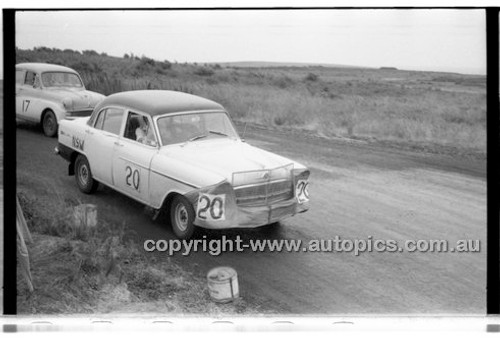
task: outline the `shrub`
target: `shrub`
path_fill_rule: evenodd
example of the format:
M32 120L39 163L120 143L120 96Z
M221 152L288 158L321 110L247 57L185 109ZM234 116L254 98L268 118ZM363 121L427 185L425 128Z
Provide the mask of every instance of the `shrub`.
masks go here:
M64 48L63 53L74 54L80 54L80 52L76 50L69 49L65 49Z
M156 61L154 59L146 57L147 56L142 56L141 60L140 58L141 64L142 65L149 65L154 67L156 65Z
M92 50L84 50L82 51L83 55L93 56L97 56L99 55L96 51Z
M282 76L278 78L273 80L272 83L275 86L279 88L284 89L290 87L293 83L293 82L289 77L285 76Z
M308 73L308 74L305 78L306 81L317 81L319 78L319 76L313 73Z
M194 74L201 76L211 76L215 73L214 70L211 69L207 67L198 67L194 70Z
M160 62L158 63L161 68L161 69L166 70L167 70L171 69L172 65L169 61L165 60L166 61Z

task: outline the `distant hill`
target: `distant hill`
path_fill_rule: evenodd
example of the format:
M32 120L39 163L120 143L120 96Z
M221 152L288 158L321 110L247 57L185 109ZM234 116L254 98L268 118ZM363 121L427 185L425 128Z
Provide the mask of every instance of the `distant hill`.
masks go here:
M269 68L292 67L317 67L340 68L347 68L366 69L370 69L369 67L365 67L357 66L336 64L322 63L309 63L287 62L277 62L255 61L242 61L238 62L221 62L216 64L226 67L254 68Z

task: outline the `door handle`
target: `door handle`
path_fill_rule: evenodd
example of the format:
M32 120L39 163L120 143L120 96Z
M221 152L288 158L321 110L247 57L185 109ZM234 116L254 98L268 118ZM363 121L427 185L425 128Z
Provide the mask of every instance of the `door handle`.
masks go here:
M120 147L123 147L125 145L119 142L120 141L115 141L114 144Z
M89 129L88 129L84 131L87 132L85 133L92 135L95 133Z

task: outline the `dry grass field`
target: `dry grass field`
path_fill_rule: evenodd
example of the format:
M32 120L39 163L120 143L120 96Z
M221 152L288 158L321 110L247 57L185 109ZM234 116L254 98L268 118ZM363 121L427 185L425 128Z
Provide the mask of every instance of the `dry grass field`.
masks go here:
M81 73L87 88L108 95L115 92L139 89L165 89L183 91L209 98L223 104L235 120L279 128L288 128L300 130L326 137L336 137L445 146L485 153L486 137L486 77L451 73L406 71L389 68L375 69L312 66L308 67L238 67L233 64L184 64L159 61L143 56L139 57L126 55L122 58L108 56L91 51L58 50L41 47L33 50L17 50L17 62L46 62L70 66Z

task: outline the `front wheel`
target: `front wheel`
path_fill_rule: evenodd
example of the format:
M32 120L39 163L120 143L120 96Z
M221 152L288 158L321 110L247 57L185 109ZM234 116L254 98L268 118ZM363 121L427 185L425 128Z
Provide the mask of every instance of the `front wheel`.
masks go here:
M86 157L80 154L76 159L75 164L75 176L77 184L80 190L84 193L88 194L93 193L97 190L98 182L92 178L92 174L90 168L90 166Z
M43 133L48 137L52 137L56 136L57 132L58 126L57 120L55 115L52 111L48 111L44 116L42 121L42 125Z
M170 218L173 231L179 239L189 239L192 235L194 231L195 227L193 223L195 218L195 213L193 208L190 202L184 197L179 195L174 198L171 205L170 212Z

